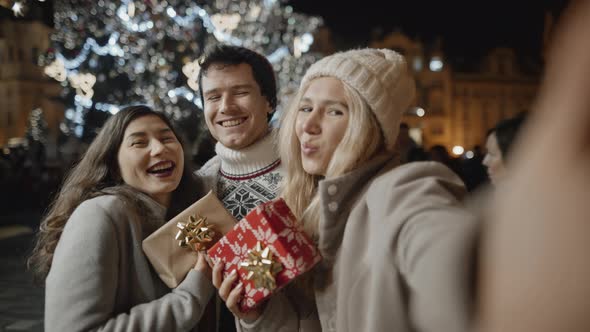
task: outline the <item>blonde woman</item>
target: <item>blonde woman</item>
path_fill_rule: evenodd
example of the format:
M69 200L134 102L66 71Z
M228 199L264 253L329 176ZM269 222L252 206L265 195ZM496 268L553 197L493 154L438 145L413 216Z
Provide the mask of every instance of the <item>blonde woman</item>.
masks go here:
M241 314L236 306L242 291L239 287L231 289L232 278L219 282L220 267L214 267L213 281L228 306L237 315L240 330L289 331L319 329L326 331L462 331L468 330L470 262L472 258L475 226L474 217L467 213L459 203L465 191L464 185L456 175L441 164L433 162L413 163L401 165L393 151L402 114L413 100L415 87L404 58L392 50L363 49L338 53L325 58L312 65L304 77L299 92L282 120L280 134L281 157L287 168L283 197L317 242L324 260L310 275L319 323L311 324L307 313L303 313L296 296L277 295L258 313Z

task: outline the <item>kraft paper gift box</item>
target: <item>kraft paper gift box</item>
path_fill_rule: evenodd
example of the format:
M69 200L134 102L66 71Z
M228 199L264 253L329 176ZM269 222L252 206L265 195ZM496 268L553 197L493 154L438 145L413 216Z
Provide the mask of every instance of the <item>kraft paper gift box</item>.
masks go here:
M209 193L173 218L145 239L142 243L143 250L152 265L165 284L171 288L175 288L186 276L190 270L196 264L198 257L197 251L204 251L209 248L236 225L236 220L224 207L214 193Z
M215 264L220 260L224 262L224 273L226 277L233 269L237 269L239 278L244 285L245 292L240 305L241 311L247 311L254 308L297 277L309 270L322 259L319 252L309 237L304 232L301 225L296 219L284 201L280 198L269 202L261 204L249 213L229 232L207 252Z

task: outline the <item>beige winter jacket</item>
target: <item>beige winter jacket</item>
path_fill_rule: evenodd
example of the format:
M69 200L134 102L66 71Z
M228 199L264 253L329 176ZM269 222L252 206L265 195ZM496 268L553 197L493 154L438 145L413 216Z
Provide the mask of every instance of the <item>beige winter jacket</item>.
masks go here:
M154 271L142 250L142 241L165 222L165 209L146 195L139 193L137 199L143 201L146 208L142 216L135 214L131 208L115 195L105 195L86 200L76 209L67 222L57 246L50 271L46 281L45 312L45 331L187 331L195 329L207 302L214 293L214 287L204 274L192 269L176 289L170 290Z
M319 187L323 212L320 220L318 245L324 259L314 271L316 304L320 323L314 315L302 315L300 309L282 293L274 297L268 304L263 315L254 323L239 322L241 331L318 331L321 323L322 331L396 331L440 331L459 332L468 330L471 307L471 281L475 250L476 221L474 216L465 210L460 202L465 192L464 185L457 176L441 164L433 162L412 163L401 166L391 157L380 157L355 171L337 178L321 181Z

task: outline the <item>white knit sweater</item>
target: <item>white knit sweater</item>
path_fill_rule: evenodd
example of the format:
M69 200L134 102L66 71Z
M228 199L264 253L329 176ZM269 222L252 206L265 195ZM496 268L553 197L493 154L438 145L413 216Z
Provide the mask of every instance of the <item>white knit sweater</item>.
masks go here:
M262 139L252 145L240 150L232 150L217 142L216 149L217 155L205 164L196 174L203 179L208 190L213 190L226 208L237 220L241 220L250 210L262 203L277 198L280 183L283 177L283 170L276 146L276 134L271 132Z

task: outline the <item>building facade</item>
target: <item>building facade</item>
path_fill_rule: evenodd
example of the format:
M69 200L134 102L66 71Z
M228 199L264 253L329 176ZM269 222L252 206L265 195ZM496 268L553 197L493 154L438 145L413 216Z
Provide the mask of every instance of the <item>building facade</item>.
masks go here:
M39 22L5 20L0 22L0 146L6 145L10 140L14 141L25 136L27 129L30 112L36 108L41 108L49 128L48 151L55 150L59 129L59 125L63 119L63 106L57 100L61 91L61 86L53 80L44 75L43 70L37 63L39 55L50 47L50 28Z
M411 136L419 143L428 148L434 145L444 145L450 152L456 146L469 150L475 146L484 144L486 132L500 120L513 116L522 111L530 110L538 89L539 79L537 75L526 74L521 71L513 50L504 48L493 49L483 60L479 70L472 72L462 72L455 70L446 60L439 43L425 49L422 43L411 39L399 32L394 32L379 40L371 42L371 47L392 49L404 54L416 80L417 93L412 107L406 111L403 120L409 125Z

